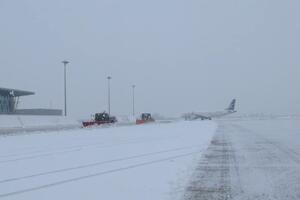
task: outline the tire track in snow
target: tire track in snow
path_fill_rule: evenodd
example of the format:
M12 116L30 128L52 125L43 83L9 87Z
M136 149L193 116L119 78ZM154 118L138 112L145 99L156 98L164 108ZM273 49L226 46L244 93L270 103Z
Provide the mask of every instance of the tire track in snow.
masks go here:
M235 124L233 126L233 124L231 125L240 130L242 130L239 132L246 132L250 133L260 139L258 140L264 142L264 145L268 145L274 147L286 156L295 163L300 164L300 154L295 151L285 146L284 147L278 143L271 141L271 140L264 137L262 135L255 132L251 130L245 128L239 125ZM271 147L270 149L272 149Z
M220 199L224 200L231 199L232 195L231 181L231 177L232 169L231 162L235 162L233 158L234 152L230 142L226 138L224 133L217 131L211 143L195 171L188 185L184 194L183 199L188 200L215 200ZM237 169L233 169L236 171Z
M42 176L59 173L66 172L74 170L82 169L92 167L99 166L105 164L116 162L117 162L139 158L155 155L172 152L180 151L190 149L198 147L196 146L192 146L188 147L184 147L180 148L170 149L159 151L149 153L139 154L137 155L120 158L103 161L82 165L55 170L44 172L19 177L11 178L0 180L0 184L27 179L37 177Z
M174 155L176 156L172 156L161 159L154 160L146 162L136 163L138 164L129 165L122 167L104 171L87 175L80 176L72 178L54 182L38 186L12 192L0 194L0 198L3 198L26 193L36 191L53 187L65 184L79 181L87 179L104 175L132 169L155 164L168 161L171 160L194 155L201 153L201 151L195 151L189 153Z
M0 164L2 164L14 162L25 160L29 160L38 158L51 156L59 154L60 155L68 153L71 153L76 152L82 150L80 149L73 149L75 150L62 151L49 153L41 154L30 156L23 157L19 158L4 160L0 161Z
M40 148L32 147L25 147L27 148L23 148L17 149L23 153L13 153L4 155L0 155L0 158L14 157L16 156L25 155L29 155L34 153L47 152L48 150L49 149L35 150L31 151L26 153L24 153L24 150L33 149L38 149ZM170 138L171 137L160 138L162 137L157 138L153 138L149 140L150 139L145 137L141 137L139 138L135 138L131 141L127 139L120 140L116 141L119 142L121 143L119 144L129 144L132 142L142 142L146 140L151 142L154 141L169 140ZM105 145L105 143L101 142L101 143L83 144L76 145L72 145L68 147L56 148L55 150L59 149L60 150L66 150L76 148L84 148L101 145ZM100 128L95 128L97 129L93 129L91 130L96 130ZM89 129L87 129L84 131L89 131ZM52 148L54 147L50 145L51 149ZM175 138L174 138L172 139L177 139ZM101 136L100 134L99 136ZM101 137L100 139L102 139ZM112 143L111 145L113 145ZM116 145L118 145L117 143Z
M30 155L18 158L9 159L5 160L0 160L0 164L2 164L20 161L27 160L35 159L38 158L51 156L59 154L60 155L73 152L82 151L83 149L92 148L98 149L107 148L123 145L135 144L148 143L160 141L165 140L169 140L173 138L162 138L164 139L158 138L159 139L156 138L152 140L141 140L140 142L140 139L135 141L135 140L127 142L123 142L114 144L109 144L103 145L103 143L96 144L82 145L77 145L71 146L71 148L69 149L73 149L75 150L67 150L70 148L60 148L63 149L67 149L63 151L58 151L40 154ZM175 138L172 139L178 139L179 137Z
M103 142L92 143L88 144L83 144L73 145L65 147L65 146L61 148L55 148L55 150L59 149L60 150L68 150L76 148L88 148L96 146L96 147L99 146L100 148L102 144L105 148L107 146L127 144L131 142L139 142L139 140L127 141L125 139L124 143L123 141L117 141L120 143L114 144L107 144ZM39 153L44 152L48 153L52 151L49 149L45 149L37 150L26 152L24 154L24 150L29 149L35 149L34 147L31 147L27 148L23 148L18 150L23 152L21 153L15 153L3 155L0 155L0 158L4 158L20 156L25 155L33 155ZM51 148L53 148L52 146Z

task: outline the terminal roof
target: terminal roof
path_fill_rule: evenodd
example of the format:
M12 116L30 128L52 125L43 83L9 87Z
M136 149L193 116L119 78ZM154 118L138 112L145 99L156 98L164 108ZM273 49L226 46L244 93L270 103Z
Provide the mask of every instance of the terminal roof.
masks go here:
M16 97L23 96L32 95L36 94L34 92L21 90L16 89L0 88L0 95L3 96L12 96Z

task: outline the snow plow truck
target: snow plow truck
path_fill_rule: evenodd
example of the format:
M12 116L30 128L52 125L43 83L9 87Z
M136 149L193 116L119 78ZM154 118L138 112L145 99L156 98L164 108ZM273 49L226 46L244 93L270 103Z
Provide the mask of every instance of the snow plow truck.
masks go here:
M117 121L116 117L112 116L111 116L107 113L105 112L101 112L103 113L97 113L94 115L94 119L89 121L83 121L82 123L83 127L87 127L96 125L109 124L116 123Z
M136 124L139 124L137 125L142 124L156 121L152 118L152 117L150 113L142 113L140 117L141 118L136 120Z

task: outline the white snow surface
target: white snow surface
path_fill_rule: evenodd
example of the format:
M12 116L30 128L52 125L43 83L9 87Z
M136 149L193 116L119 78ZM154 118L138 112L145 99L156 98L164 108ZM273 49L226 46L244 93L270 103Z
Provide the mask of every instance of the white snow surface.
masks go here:
M203 154L201 160L195 168L193 175L191 176L182 200L217 200L221 199L242 200L300 200L300 136L299 132L300 128L300 118L292 117L279 117L267 117L232 119L234 118L218 120L218 128L214 135L210 145Z
M0 115L0 128L2 129L15 128L25 128L55 126L72 125L76 125L77 127L80 123L77 121L73 119L67 117L59 116L44 116L24 115Z
M50 200L57 199L90 199L103 199L107 200L114 199L141 200L179 199L184 192L190 174L201 157L202 152L206 150L217 127L216 123L211 121L195 121L191 122L185 122L149 124L145 125L103 128L103 127L52 132L36 134L5 136L0 137L0 199L11 199Z

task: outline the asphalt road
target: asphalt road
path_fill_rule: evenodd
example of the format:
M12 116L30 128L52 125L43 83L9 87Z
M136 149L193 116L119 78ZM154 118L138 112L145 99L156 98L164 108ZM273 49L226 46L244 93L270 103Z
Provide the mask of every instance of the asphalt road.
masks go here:
M300 119L275 119L271 120L218 121L219 127L208 149L195 169L187 188L183 199L188 200L221 200L225 199L244 200L265 200L286 199L284 200L300 199Z

